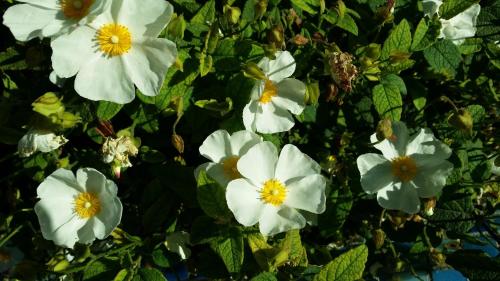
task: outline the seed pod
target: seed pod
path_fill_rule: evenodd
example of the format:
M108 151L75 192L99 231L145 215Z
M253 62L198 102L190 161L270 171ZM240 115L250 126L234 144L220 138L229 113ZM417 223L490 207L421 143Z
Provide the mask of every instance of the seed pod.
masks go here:
M184 143L183 138L179 135L175 133L172 136L171 141L173 145L180 154L182 154L184 151Z
M263 71L259 68L257 64L252 62L248 62L243 68L243 74L247 77L252 78L258 80L264 80L267 78L266 77Z
M372 231L373 239L374 244L376 249L380 249L384 244L386 235L384 231L381 229L376 229Z

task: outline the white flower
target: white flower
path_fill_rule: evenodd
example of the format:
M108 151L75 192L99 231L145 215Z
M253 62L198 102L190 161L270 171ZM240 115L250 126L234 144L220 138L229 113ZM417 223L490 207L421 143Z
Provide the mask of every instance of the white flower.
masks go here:
M456 45L461 45L466 38L474 37L476 30L476 24L477 18L480 12L480 4L473 4L467 9L448 20L444 19L440 19L441 24L441 28L439 38L443 38L451 40ZM443 1L439 0L423 0L423 6L424 14L431 17L435 14L439 14L439 7L442 5Z
M189 243L190 237L189 233L182 231L179 232L175 232L167 236L164 243L165 247L170 251L179 254L180 258L184 260L190 257L191 253L191 251L185 244Z
M225 130L218 130L207 137L199 149L200 154L211 161L200 165L195 171L195 176L197 179L200 170L205 170L209 176L219 183L221 186L225 187L230 181L241 177L236 166L239 159L244 154L253 146L258 143L262 142L262 138L256 134L245 130L236 132L231 135Z
M499 166L494 163L498 160L495 160L499 157L498 155L496 156L491 159L490 158L491 168L491 173L497 176L500 176L500 166Z
M18 142L18 152L21 157L28 157L37 151L44 152L49 152L54 150L65 144L68 140L62 135L58 136L53 133L49 131L32 129L27 132Z
M289 144L284 146L279 156L276 148L272 143L265 141L254 146L244 155L240 159L237 164L238 171L243 177L232 181L228 184L226 191L226 198L228 206L238 222L245 226L252 226L258 222L260 231L264 235L268 236L294 229L302 229L306 224L306 218L301 214L302 210L312 213L319 214L325 211L325 193L326 181L324 177L320 175L320 166L308 156L304 154L296 147Z
M246 129L263 133L274 133L288 131L294 126L294 121L292 116L288 111L294 114L301 114L305 106L305 94L306 88L304 83L298 80L289 77L294 73L296 67L294 59L288 51L280 52L276 52L276 60L271 60L265 56L258 64L266 76L265 80L258 81L252 90L251 100L245 107L243 111L243 120Z
M421 129L419 133L410 138L405 124L401 122L393 122L393 136L378 143L375 133L371 137L371 141L377 149L381 151L383 155L372 153L364 154L358 157L357 165L361 175L361 186L368 195L376 193L378 202L383 208L403 211L410 214L417 213L420 209L420 198L429 198L437 195L446 183L446 179L453 169L453 165L447 159L451 154L451 149L435 138L432 132L428 129Z
M133 142L130 137L126 136L122 136L117 138L107 137L102 147L103 161L106 163L110 163L115 161L121 167L131 167L132 165L129 160L129 156L135 156L138 154L138 150Z
M3 24L9 27L16 39L22 41L26 41L38 37L52 37L67 32L81 24L87 23L104 9L106 1L102 0L17 0L26 3L12 6L5 13L3 17Z
M37 202L34 208L39 220L43 236L46 240L52 240L58 245L73 248L75 242L86 244L93 242L96 238L103 239L107 237L120 222L122 213L122 205L117 195L117 186L113 181L109 180L100 172L92 168L82 168L77 171L76 176L69 170L60 168L49 176L38 186L37 191L38 196L41 200Z
M52 40L51 45L53 50L52 59L52 65L58 77L67 78L76 75L74 86L79 95L90 100L104 100L122 104L130 102L135 98L135 92L134 83L144 95L151 96L158 95L168 69L176 59L177 51L174 43L166 39L157 38L169 21L173 12L173 6L164 0L112 0L108 10L98 16L89 24L82 26L67 34L62 35Z

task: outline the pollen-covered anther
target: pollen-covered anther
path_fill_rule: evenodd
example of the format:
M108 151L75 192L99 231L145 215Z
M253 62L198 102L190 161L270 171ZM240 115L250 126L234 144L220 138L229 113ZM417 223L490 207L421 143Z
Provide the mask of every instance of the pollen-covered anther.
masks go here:
M98 214L101 210L101 203L99 197L95 193L89 192L83 192L76 197L74 201L74 211L79 217L83 219L87 219L92 217Z
M236 156L230 156L222 161L222 164L224 173L228 178L232 179L236 179L241 178L241 175L237 169L237 163L240 157Z
M269 103L273 97L277 96L278 94L278 89L277 87L271 80L267 79L266 81L265 79L264 89L262 94L259 99L259 102L263 104Z
M407 156L401 156L396 158L391 161L392 167L392 172L393 176L394 176L403 182L407 182L413 180L415 177L417 173L417 166L415 162L411 157Z
M264 203L271 204L275 206L279 206L282 205L286 198L287 191L285 186L278 180L274 179L272 179L265 182L260 192L260 198Z
M70 19L79 20L86 16L88 13L91 5L93 4L94 0L61 0L60 2L60 6L63 13L65 17Z
M131 33L127 27L119 24L112 23L104 25L97 31L97 39L99 46L100 50L107 55L111 56L115 56L122 55L128 52L131 47Z

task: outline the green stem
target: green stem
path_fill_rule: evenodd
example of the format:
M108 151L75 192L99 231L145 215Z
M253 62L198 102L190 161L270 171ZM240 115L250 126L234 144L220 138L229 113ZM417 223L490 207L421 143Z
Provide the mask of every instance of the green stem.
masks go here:
M18 232L20 231L23 226L24 225L21 225L19 226L11 232L11 233L1 240L0 241L0 247L1 247L9 240Z

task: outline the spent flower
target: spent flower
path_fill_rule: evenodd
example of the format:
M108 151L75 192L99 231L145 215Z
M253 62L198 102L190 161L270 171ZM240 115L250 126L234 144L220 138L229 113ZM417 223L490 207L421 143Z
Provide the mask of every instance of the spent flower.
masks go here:
M57 135L50 131L45 130L31 129L19 140L18 145L18 152L21 157L28 157L38 151L46 153L57 149L63 145L68 141L63 135Z

